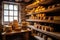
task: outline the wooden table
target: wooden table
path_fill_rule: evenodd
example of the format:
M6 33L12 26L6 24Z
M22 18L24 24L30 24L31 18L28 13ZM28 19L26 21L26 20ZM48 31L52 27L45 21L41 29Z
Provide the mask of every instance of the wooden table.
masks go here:
M31 31L27 30L20 30L22 31L17 31L7 32L3 32L2 34L3 40L29 40L29 32Z

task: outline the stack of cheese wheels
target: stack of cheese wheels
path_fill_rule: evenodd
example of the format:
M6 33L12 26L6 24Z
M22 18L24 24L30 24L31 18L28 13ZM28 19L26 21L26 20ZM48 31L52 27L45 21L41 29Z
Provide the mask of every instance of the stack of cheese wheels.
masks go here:
M22 21L22 25L21 23L22 27L22 29L25 30L27 29L27 22L26 21Z
M13 22L13 29L19 28L18 27L18 22L19 21L15 20Z
M11 32L12 30L12 26L10 26L6 25L5 28L6 33L7 32Z

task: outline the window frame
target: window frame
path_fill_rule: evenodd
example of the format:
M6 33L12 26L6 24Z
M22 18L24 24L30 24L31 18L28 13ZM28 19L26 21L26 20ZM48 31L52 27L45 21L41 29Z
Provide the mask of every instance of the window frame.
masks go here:
M20 12L19 8L20 10L19 5L20 7L19 3L12 2L8 2L4 1L2 3L2 23L3 25L6 24L10 24L8 23L10 22L8 17L8 21L5 22L4 19L4 10L7 10L5 9L4 8L4 4L6 4L10 5L10 4L14 5L18 5L18 10L11 10L14 12L14 11L18 11L18 15L16 16L10 16L11 17L18 17L18 21L19 23L19 19L21 15L19 15L19 10ZM9 14L9 11L12 11L8 9L10 8L7 9L8 13ZM8 16L10 15L5 15L7 16L10 17ZM14 13L12 14L14 15ZM9 7L9 6L8 5L8 7ZM13 18L13 19L14 19L15 18Z

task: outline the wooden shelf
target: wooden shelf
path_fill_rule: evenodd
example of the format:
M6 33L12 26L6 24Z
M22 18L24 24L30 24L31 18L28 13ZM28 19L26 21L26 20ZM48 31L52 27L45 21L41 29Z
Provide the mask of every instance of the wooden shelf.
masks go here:
M37 31L39 31L39 32L44 34L55 38L60 40L60 33L59 32L55 33L56 32L50 32L38 29L31 25L28 25L28 27Z
M39 6L39 3L40 5L49 4L53 2L53 0L50 0L50 1L49 0L43 1L42 2L41 1L40 2L36 3L35 2L31 4L26 6L27 9L31 9L36 7ZM35 4L34 3L35 3Z
M25 15L28 15L38 14L42 13L47 12L53 12L60 9L60 7L56 7L54 8L46 9L46 10L38 12L39 13L27 14Z
M38 40L43 40L45 39L35 35L34 37Z
M26 21L38 22L42 22L53 23L60 24L60 21L48 20L36 20L30 19L26 19Z

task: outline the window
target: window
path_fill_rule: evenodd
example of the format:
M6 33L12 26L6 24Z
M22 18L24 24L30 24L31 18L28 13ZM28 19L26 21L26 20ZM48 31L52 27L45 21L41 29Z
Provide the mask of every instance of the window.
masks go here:
M4 3L3 6L3 23L8 23L13 21L14 20L20 21L19 20L19 18L18 20L19 16L19 12L18 7L20 7L16 4L14 4Z

